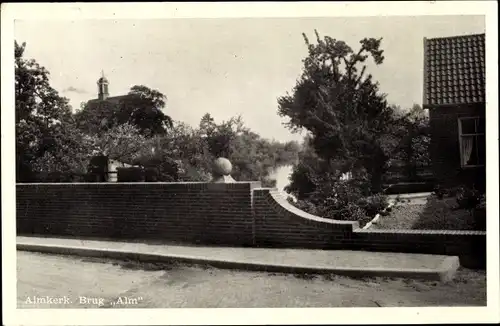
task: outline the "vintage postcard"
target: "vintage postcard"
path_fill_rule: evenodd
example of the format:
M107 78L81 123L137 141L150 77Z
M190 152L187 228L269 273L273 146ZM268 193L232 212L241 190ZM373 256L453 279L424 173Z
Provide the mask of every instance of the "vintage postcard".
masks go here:
M2 4L2 158L3 302L7 325L105 325L283 324L499 322L498 195L498 63L497 3L485 1L441 2L361 2L143 3Z

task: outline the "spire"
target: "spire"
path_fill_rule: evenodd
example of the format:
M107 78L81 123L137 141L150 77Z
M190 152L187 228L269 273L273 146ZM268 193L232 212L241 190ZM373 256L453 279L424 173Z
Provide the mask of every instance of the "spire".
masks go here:
M98 99L103 100L104 100L108 97L109 97L108 87L109 83L104 74L104 72L105 71L101 70L101 78L97 81L98 87Z

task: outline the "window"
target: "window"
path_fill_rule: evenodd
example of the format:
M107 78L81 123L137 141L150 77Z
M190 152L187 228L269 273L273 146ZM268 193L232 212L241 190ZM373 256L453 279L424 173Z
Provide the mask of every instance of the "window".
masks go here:
M486 157L485 142L485 120L478 117L469 117L465 118L459 118L459 135L460 151L461 167L471 167L484 166Z

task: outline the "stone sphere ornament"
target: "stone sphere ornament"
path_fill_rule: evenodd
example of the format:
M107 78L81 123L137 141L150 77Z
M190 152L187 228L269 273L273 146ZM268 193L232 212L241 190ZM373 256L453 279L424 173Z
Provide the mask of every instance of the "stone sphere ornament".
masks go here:
M225 183L230 182L235 182L235 180L231 177L230 173L232 172L232 165L230 161L226 158L220 157L214 161L212 175L213 173L213 182L221 182Z
M229 175L232 171L232 166L231 162L227 159L222 157L218 157L214 162L213 167L213 173L220 176Z

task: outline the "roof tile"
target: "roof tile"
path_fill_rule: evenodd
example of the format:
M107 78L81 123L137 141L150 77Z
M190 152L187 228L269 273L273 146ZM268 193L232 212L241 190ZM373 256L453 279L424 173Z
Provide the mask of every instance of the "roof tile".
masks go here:
M424 83L425 93L424 103L428 105L453 104L464 104L481 102L485 102L484 94L485 84L485 34L470 35L440 38L426 39L425 46L425 79Z

